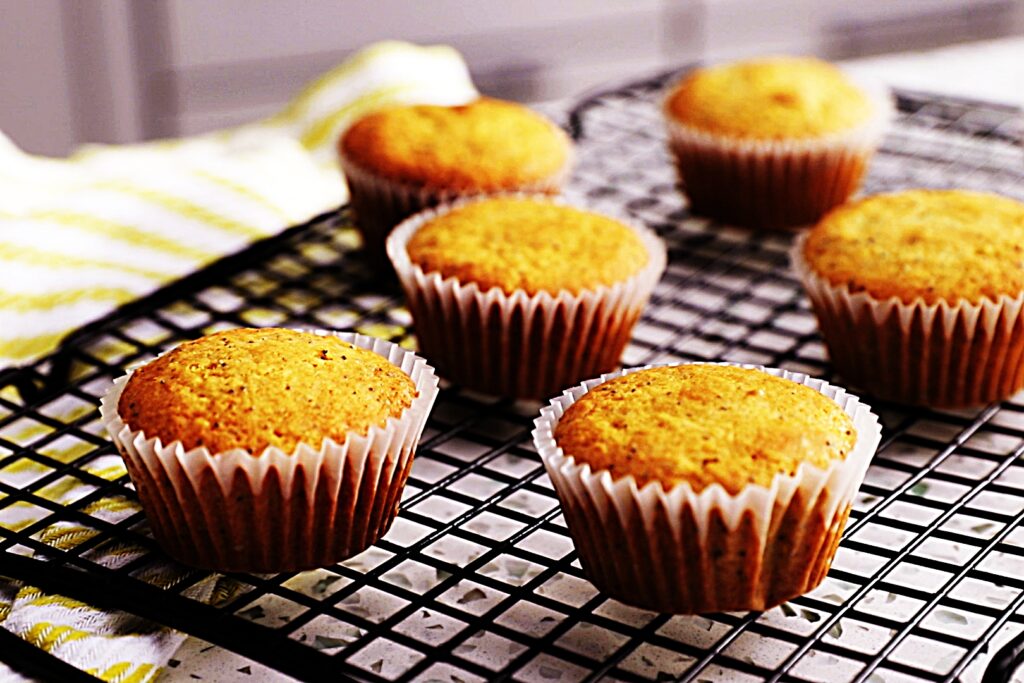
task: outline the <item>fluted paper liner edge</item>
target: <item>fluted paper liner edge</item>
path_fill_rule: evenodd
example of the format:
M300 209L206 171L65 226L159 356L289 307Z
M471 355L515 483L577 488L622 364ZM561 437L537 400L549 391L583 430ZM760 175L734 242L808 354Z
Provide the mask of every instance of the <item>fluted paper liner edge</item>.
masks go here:
M389 417L383 426L373 425L366 435L350 434L342 444L326 438L319 447L301 442L290 454L271 446L258 455L239 448L214 454L203 446L186 451L179 440L165 445L156 437L149 438L140 430L132 430L118 414L118 401L133 371L115 380L100 402L101 421L123 457L157 539L172 556L188 564L222 570L281 571L329 565L359 551L378 540L392 523L417 444L438 391L438 379L425 360L391 342L361 334L308 330L320 335L330 335L384 357L408 374L418 391L410 406L397 417Z
M858 437L851 452L824 470L804 462L793 475L778 473L769 487L751 484L733 496L717 483L696 493L689 483L681 483L666 491L658 481L639 488L631 475L613 481L609 470L593 472L588 464L579 465L557 445L553 434L565 410L590 390L609 379L659 366L652 365L610 373L583 383L552 400L535 421L534 443L562 505L585 571L598 588L627 603L662 612L692 613L767 608L814 588L825 576L850 508L880 440L880 423L868 406L842 388L804 374L750 365L741 365L808 386L835 401L853 421ZM822 544L812 564L789 567L796 560L773 552L773 544L783 538L799 538L809 525L821 521L819 537L807 539ZM772 586L772 576L804 576L793 586ZM710 546L725 552L718 558ZM624 547L611 547L621 540Z
M484 291L475 282L463 283L456 277L443 278L438 272L426 273L408 257L407 243L422 225L456 208L495 197L531 198L572 206L557 198L525 193L505 193L484 198L467 198L418 213L393 230L387 241L387 251L407 297L422 352L437 366L439 373L468 387L493 394L527 398L544 399L586 377L617 367L621 352L667 264L666 246L653 230L612 215L638 236L648 253L648 263L627 280L574 293L563 290L555 294L544 291L531 295L521 288L509 294L497 286ZM499 328L495 330L481 321L491 321Z
M851 292L847 284L834 285L813 271L803 254L807 238L806 232L796 239L790 253L791 266L802 283L815 311L832 361L841 375L881 397L902 402L947 407L968 407L1006 398L1016 392L1024 378L1020 352L1012 347L1024 344L1024 330L1020 330L1024 292L1014 297L1003 295L997 299L983 298L979 304L963 299L953 303L943 300L928 305L921 297L908 304L894 296L883 300L864 292ZM896 353L871 353L864 340L886 335L892 319L898 322L893 330L898 336L890 340ZM832 330L847 330L842 336Z

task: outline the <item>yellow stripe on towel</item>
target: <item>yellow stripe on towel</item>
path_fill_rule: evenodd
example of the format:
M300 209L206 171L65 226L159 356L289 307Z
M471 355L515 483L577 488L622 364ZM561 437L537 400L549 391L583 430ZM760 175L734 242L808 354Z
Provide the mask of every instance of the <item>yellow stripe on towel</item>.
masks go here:
M265 196L245 185L231 179L213 173L209 171L199 170L194 172L195 175L248 199L273 213L286 222L294 219L287 212L277 205L267 200Z
M15 293L0 290L0 311L6 311L22 313L37 311L46 311L62 306L75 304L86 301L97 302L110 302L118 304L134 299L137 295L129 289L105 287L87 287L89 288L62 290L53 292L32 294L19 292Z
M137 667L134 671L120 680L119 683L145 683L153 678L160 671L154 665L147 663L143 663Z
M0 241L0 260L4 260L27 265L51 267L56 266L63 268L97 268L137 275L153 281L162 281L168 279L168 274L158 271L134 266L118 261L80 257L62 253L56 254L41 248Z
M42 622L34 625L23 638L42 650L49 652L65 643L90 637L89 633L63 625Z
M38 355L42 350L55 348L68 333L67 330L30 336L0 339L0 365L5 364L1 361L19 361L32 358Z
M368 112L394 100L396 95L412 86L399 84L383 88L365 94L355 101L334 111L329 115L310 124L303 132L300 137L300 142L308 149L313 149L332 141L338 129L343 122L360 114Z
M132 226L80 212L56 211L40 211L29 214L29 218L39 219L127 244L163 252L181 258L204 262L219 256L215 252L190 246L174 238L166 237Z
M104 189L131 195L157 205L185 217L231 233L251 238L257 238L265 236L269 232L220 214L213 210L184 198L163 191L135 186L123 181L107 181L95 184L97 189Z
M97 677L108 683L120 683L129 673L133 665L131 662L120 662L109 667L101 673L96 674Z

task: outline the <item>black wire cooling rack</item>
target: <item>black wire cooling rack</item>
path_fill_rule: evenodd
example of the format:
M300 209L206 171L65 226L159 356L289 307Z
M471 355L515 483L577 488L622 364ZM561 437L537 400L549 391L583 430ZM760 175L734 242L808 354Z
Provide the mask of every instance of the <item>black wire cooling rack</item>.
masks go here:
M583 577L555 497L527 435L539 405L496 400L445 387L428 424L395 527L376 547L336 567L296 574L223 576L214 601L196 599L208 573L172 567L152 542L141 511L115 518L95 512L107 502L135 498L128 476L95 467L115 453L98 424L97 399L123 368L187 339L230 325L286 325L356 329L410 344L409 317L393 292L379 289L357 255L345 213L314 220L203 271L79 332L53 357L0 376L0 574L104 608L119 608L194 635L298 678L311 680L434 681L688 680L699 681L799 680L892 682L980 680L994 650L1024 629L1024 466L1024 402L1018 399L976 411L907 410L875 401L886 427L882 446L863 486L832 570L819 590L768 612L691 616L660 615L630 608L600 595ZM665 76L595 95L578 105L567 122L579 143L579 164L567 195L590 207L628 214L656 228L670 244L670 265L623 359L626 365L682 359L746 361L830 377L814 319L786 263L790 234L756 234L690 217L676 191L656 105ZM898 119L870 170L867 193L913 186L971 186L1024 198L1020 114L1011 108L900 92ZM36 657L24 657L26 670L66 678L69 673ZM0 629L0 646L8 655L25 649ZM88 529L81 542L66 543L68 527ZM4 473L27 471L31 479L12 486ZM104 562L116 549L126 561Z

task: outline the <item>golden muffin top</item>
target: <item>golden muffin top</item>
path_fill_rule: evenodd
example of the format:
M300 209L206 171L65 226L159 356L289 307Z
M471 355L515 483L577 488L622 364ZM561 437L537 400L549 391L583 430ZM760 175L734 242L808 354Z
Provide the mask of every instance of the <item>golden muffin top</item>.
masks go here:
M205 445L213 454L241 447L257 456L270 445L290 454L300 441L318 449L325 437L342 444L350 433L365 435L373 425L383 425L389 417L399 417L417 394L413 380L399 368L372 351L360 349L335 337L282 329L232 329L187 342L132 373L119 400L118 414L132 430L142 430L147 438L159 437L164 445L180 439L186 450Z
M868 96L833 65L814 58L774 57L696 69L675 86L666 102L666 110L670 117L687 126L711 133L730 137L758 139L792 139L820 137L849 130L867 122L873 114L874 108Z
M825 216L810 232L804 247L804 258L812 270L835 286L847 284L851 292L863 291L880 300L895 297L909 304L920 297L930 305L942 300L954 303L962 298L978 304L985 297L995 299L1004 294L1014 297L1024 291L1024 204L1002 196L959 190L915 190L879 195L839 207Z
M357 165L393 181L470 192L489 192L515 189L550 180L565 170L572 149L568 137L550 121L520 104L489 98L481 98L469 104L457 106L414 105L391 108L372 113L360 119L345 132L340 142L341 154Z
M837 403L809 387L756 370L730 366L691 364L638 371L600 384L568 408L555 429L554 438L565 454L596 471L609 470L614 480L632 474L640 487L654 480L667 489L687 481L696 493L717 482L732 495L751 483L768 487L777 473L792 474L805 462L824 469L835 459L846 459L857 439L852 420Z
M509 295L519 288L531 295L544 291L555 294L562 290L574 293L627 280L645 267L650 257L645 246L634 230L612 218L536 198L496 197L466 204L434 218L420 227L406 245L410 260L428 273L437 272L444 278L455 277L465 284L475 282L483 292L497 286Z

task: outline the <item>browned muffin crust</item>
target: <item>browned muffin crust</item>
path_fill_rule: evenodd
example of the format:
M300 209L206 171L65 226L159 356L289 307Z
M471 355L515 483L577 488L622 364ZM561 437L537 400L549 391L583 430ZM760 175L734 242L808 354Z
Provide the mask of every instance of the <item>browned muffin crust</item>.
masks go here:
M415 385L405 372L374 352L352 346L335 337L282 329L231 329L188 342L133 372L118 402L119 415L132 430L141 430L147 438L158 437L165 444L180 440L187 450L204 445L213 454L237 448L258 454L271 445L289 453L302 441L317 449L326 437L342 444L350 434L366 434L373 425L383 425L389 417L399 417L416 395Z
M571 157L571 143L559 128L542 116L517 103L482 97L468 104L455 106L415 105L393 107L372 113L360 119L347 130L339 142L341 155L362 168L387 180L421 186L467 192L495 192L550 182L564 173Z
M483 292L497 286L509 295L520 289L531 295L544 291L554 294L564 290L574 294L627 280L643 270L650 258L646 247L634 230L616 219L536 197L492 197L457 207L426 222L409 240L407 250L411 261L428 273L437 272L443 277L457 277L463 284L476 283Z
M824 469L835 459L845 459L857 442L852 420L835 401L804 385L754 369L712 364L687 364L639 371L600 384L569 407L559 422L553 436L566 455L596 471L608 470L614 479L633 474L639 487L656 480L667 489L686 481L698 492L717 482L733 496L750 484L769 486L777 474L794 474L803 462Z

